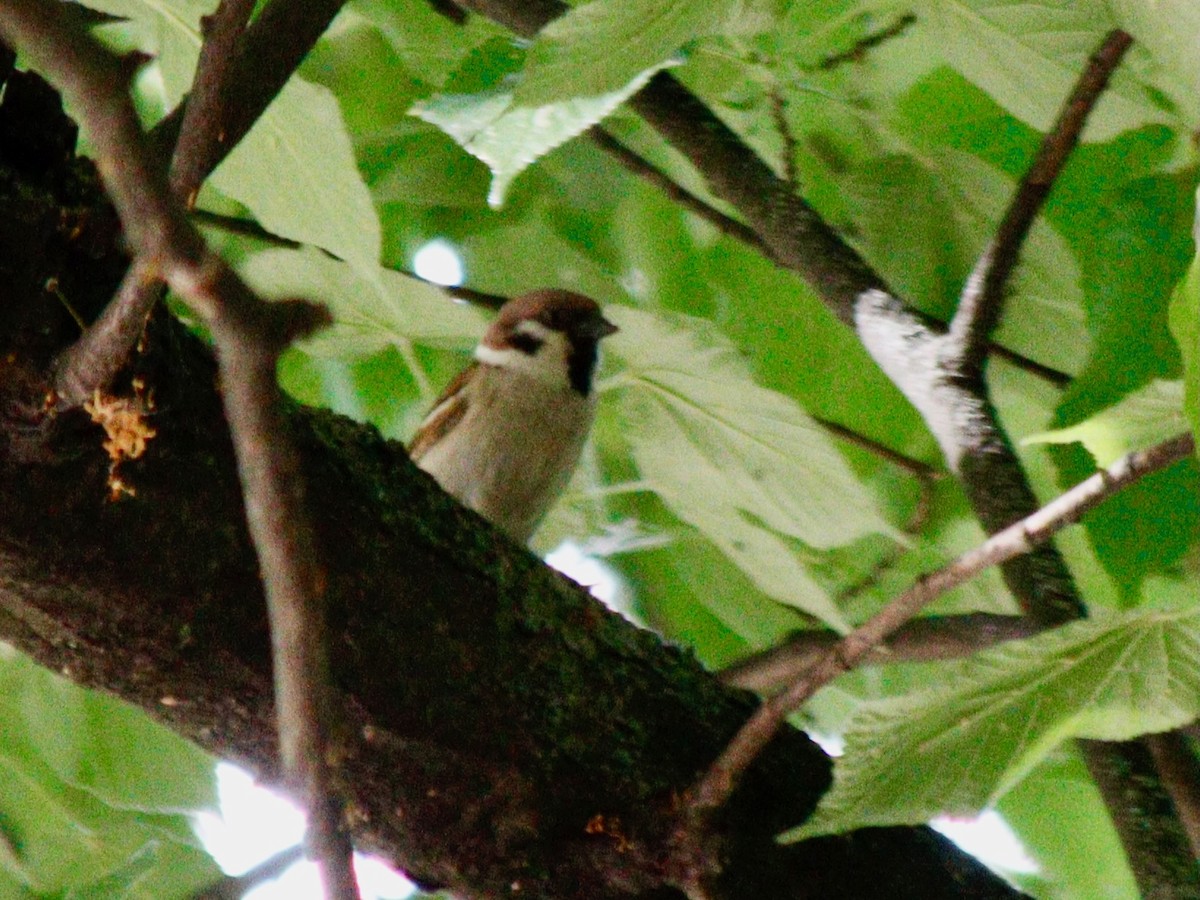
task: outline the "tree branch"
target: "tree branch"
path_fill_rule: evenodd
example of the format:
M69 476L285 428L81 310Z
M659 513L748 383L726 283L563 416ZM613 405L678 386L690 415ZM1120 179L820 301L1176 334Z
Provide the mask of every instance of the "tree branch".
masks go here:
M1005 287L1018 261L1021 249L1056 180L1079 141L1084 125L1132 42L1132 38L1124 31L1114 30L1108 34L1099 49L1093 54L1051 129L1044 138L1033 162L1027 170L1002 220L967 280L956 312L949 326L943 356L946 367L960 373L975 374L985 359L990 335L1000 320Z
M1147 735L1144 741L1171 797L1174 808L1187 833L1194 857L1200 859L1200 762L1182 729L1158 734Z
M217 147L230 142L224 121L229 117L229 96L235 88L234 70L237 59L237 47L255 6L255 0L222 0L214 14L201 18L201 30L204 37L190 94L185 103L179 136L172 153L168 179L172 193L189 210L193 208L201 185L211 170L205 163L206 150L211 144Z
M304 849L302 845L297 844L276 854L239 876L228 876L194 894L191 900L242 900L246 894L263 883L279 877L304 857Z
M138 119L126 92L131 73L64 17L56 6L33 0L14 0L0 11L0 31L62 90L82 120L96 148L98 164L137 258L135 268L160 276L210 324L217 347L223 383L223 398L239 466L247 517L262 569L270 616L280 745L285 771L308 810L308 844L321 863L324 884L331 898L357 898L351 847L342 824L341 799L334 783L337 751L322 600L325 582L308 519L299 458L287 435L275 374L277 358L290 341L330 321L325 310L297 301L269 306L257 298L219 258L210 253L171 195L169 187L144 146Z
M768 254L767 249L752 229L728 216L673 181L646 160L628 148L601 126L595 126L586 132L592 142L615 159L631 173L661 190L667 197L716 227L721 232L742 242L764 254Z
M860 666L953 659L964 657L1003 642L1031 637L1042 630L1024 617L981 613L916 619L898 627L886 641L869 650L860 661ZM772 693L796 681L842 640L842 635L832 630L808 630L795 633L784 643L752 655L717 673L724 683L762 693Z
M1030 516L997 533L981 545L922 578L826 652L788 687L762 704L691 791L677 845L685 857L697 855L708 818L727 801L739 778L784 723L787 717L837 676L855 667L869 653L936 598L992 566L1023 553L1051 538L1055 533L1141 477L1189 457L1196 444L1188 432L1145 450L1131 453L1077 485Z
M236 57L230 70L220 133L211 133L193 149L195 156L186 169L200 181L207 177L247 133L278 94L344 5L345 0L270 0L239 40ZM154 153L159 159L167 159L176 145L190 99L186 99L155 126L150 136Z
M244 26L255 3L250 0L224 0L214 15L203 20L205 35L191 96L156 126L151 135L155 158L171 160L171 187L175 197L190 208L203 181L248 132L338 12L345 0L272 0L248 30ZM126 361L164 289L145 267L132 264L116 296L94 324L56 361L54 387L62 408L76 407L110 382Z

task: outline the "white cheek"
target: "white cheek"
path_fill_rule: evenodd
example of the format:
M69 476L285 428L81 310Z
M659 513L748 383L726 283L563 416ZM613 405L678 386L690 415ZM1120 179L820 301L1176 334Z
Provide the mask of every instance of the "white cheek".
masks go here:
M527 322L520 325L520 330L544 342L535 354L530 355L512 348L495 348L480 344L475 351L475 358L482 363L499 367L556 385L565 384L567 376L567 360L570 347L567 338L560 332L552 331L532 322Z

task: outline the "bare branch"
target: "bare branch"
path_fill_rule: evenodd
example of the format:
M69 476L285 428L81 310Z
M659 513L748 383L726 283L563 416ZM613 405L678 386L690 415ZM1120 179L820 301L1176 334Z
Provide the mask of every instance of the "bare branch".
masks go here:
M270 0L238 42L238 53L228 77L221 133L211 133L203 144L194 148L195 158L188 167L202 181L242 139L277 95L343 6L346 0ZM176 146L189 98L155 126L150 136L155 154L164 161Z
M853 445L861 448L889 462L908 473L922 479L937 480L946 474L940 471L930 464L904 455L883 444L831 420L813 416L814 420L833 435Z
M716 227L721 232L743 242L762 253L769 255L767 249L754 231L707 203L672 180L646 160L628 148L601 126L595 126L586 133L591 140L633 174L660 189L667 197Z
M982 613L915 619L897 628L887 640L866 652L859 665L873 665L953 659L965 657L1003 642L1031 637L1043 630L1025 617ZM783 644L752 655L718 673L724 683L763 693L771 693L793 683L841 640L843 636L832 630L808 630L795 633Z
M153 164L127 91L131 72L67 19L58 4L27 0L13 0L0 8L0 33L55 83L79 115L96 148L98 165L137 259L134 265L150 276L160 276L209 323L217 346L226 415L230 423L250 530L260 561L270 618L281 755L291 783L300 793L309 811L309 846L319 857L326 889L332 898L357 898L350 847L335 786L335 714L329 681L323 605L324 574L318 562L308 517L298 456L287 434L274 375L277 356L293 337L309 332L329 319L323 309L298 301L268 305L259 300L218 257L212 254L171 195L164 174Z
M1200 761L1182 729L1158 734L1147 735L1144 740L1172 800L1176 812L1186 831L1194 857L1200 858Z
M273 0L247 31L244 24L255 3L250 0L225 0L214 14L205 20L205 35L192 96L154 128L155 155L162 159L171 158L171 184L177 198L192 206L201 183L250 129L343 5L343 0ZM55 365L54 385L62 408L80 405L99 387L105 386L125 363L150 314L164 293L161 283L143 266L132 265L113 301L77 343L61 354Z
M194 894L191 900L240 900L250 891L264 882L277 878L293 865L303 859L304 849L302 845L297 844L276 854L239 876L228 876Z
M794 190L798 189L798 177L796 168L797 142L788 122L786 114L786 101L778 86L772 86L768 95L768 100L773 121L782 141L783 147L782 156L784 179L792 186Z
M848 63L861 61L868 51L903 33L918 20L916 15L907 12L890 25L859 40L850 48L828 56L822 59L817 68L821 70L830 71Z
M189 209L193 208L201 184L209 173L204 161L205 149L209 144L221 145L229 141L224 123L227 113L227 98L233 87L234 64L237 58L236 48L255 5L254 0L222 0L214 14L201 19L201 28L204 35L191 92L185 105L179 138L173 151L170 168L170 186L173 194Z
M993 535L980 546L924 577L826 652L798 680L759 707L692 790L683 820L679 843L682 853L690 853L710 814L724 804L742 774L777 732L788 716L820 688L858 664L860 660L936 598L992 566L1026 552L1141 477L1188 457L1194 451L1194 440L1189 432L1145 450L1133 452L1072 488L1030 516Z
M132 263L117 294L93 325L85 330L79 341L62 353L55 363L55 389L62 407L68 408L83 402L97 389L105 387L124 365L143 330L147 319L163 294L162 284L142 266ZM196 169L199 148L220 136L221 99L228 86L235 44L253 10L254 0L224 0L213 15L202 20L206 34L199 58L193 94L197 101L188 105L181 142L175 149L172 161L171 186L175 196L191 207L204 175Z
M1133 40L1124 31L1114 30L1107 35L1100 48L1093 54L1051 129L1045 136L1033 163L1026 172L1001 222L966 282L957 311L949 326L945 359L961 371L975 372L986 356L988 338L1000 319L1006 285L1017 263L1021 249L1056 180L1077 144L1087 119Z

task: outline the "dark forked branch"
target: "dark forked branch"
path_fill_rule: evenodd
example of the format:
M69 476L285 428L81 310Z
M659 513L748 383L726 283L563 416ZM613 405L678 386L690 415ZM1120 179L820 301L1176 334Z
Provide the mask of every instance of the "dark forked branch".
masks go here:
M290 340L323 325L329 318L323 309L298 300L269 306L256 297L221 259L212 254L169 191L166 178L147 150L127 89L132 72L76 27L58 5L34 0L13 0L0 8L0 33L56 85L77 112L96 149L97 163L135 255L135 266L149 278L162 278L208 322L215 339L223 386L223 400L234 443L248 522L261 567L270 618L281 756L289 780L309 809L309 844L319 858L328 895L338 898L357 898L349 840L342 821L340 796L335 786L336 715L328 679L328 657L322 601L324 580L308 519L298 456L287 436L274 374L277 357Z
M861 664L875 665L905 662L922 662L961 658L1003 642L1031 637L1042 630L1025 617L982 613L915 619L896 629L888 640L867 653ZM794 634L784 643L752 655L721 671L718 676L727 684L769 694L791 685L843 638L833 630L805 630Z
M191 96L157 126L152 134L155 158L170 162L170 184L176 198L190 208L203 181L249 131L341 8L343 0L272 0L248 29L245 24L255 4L249 0L224 0L215 13L204 21L205 36ZM63 409L80 405L97 389L106 386L125 363L165 288L142 263L132 263L116 296L93 325L88 328L77 343L62 353L55 366L54 388Z

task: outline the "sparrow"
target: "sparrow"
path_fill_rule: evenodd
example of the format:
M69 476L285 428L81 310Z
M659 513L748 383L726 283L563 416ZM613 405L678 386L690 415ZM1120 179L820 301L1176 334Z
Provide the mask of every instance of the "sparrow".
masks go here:
M410 458L446 491L519 542L527 543L548 509L567 484L579 458L594 417L593 375L598 361L598 342L617 330L592 299L566 290L542 289L507 301L475 350L473 362L451 382L418 429L409 446Z

